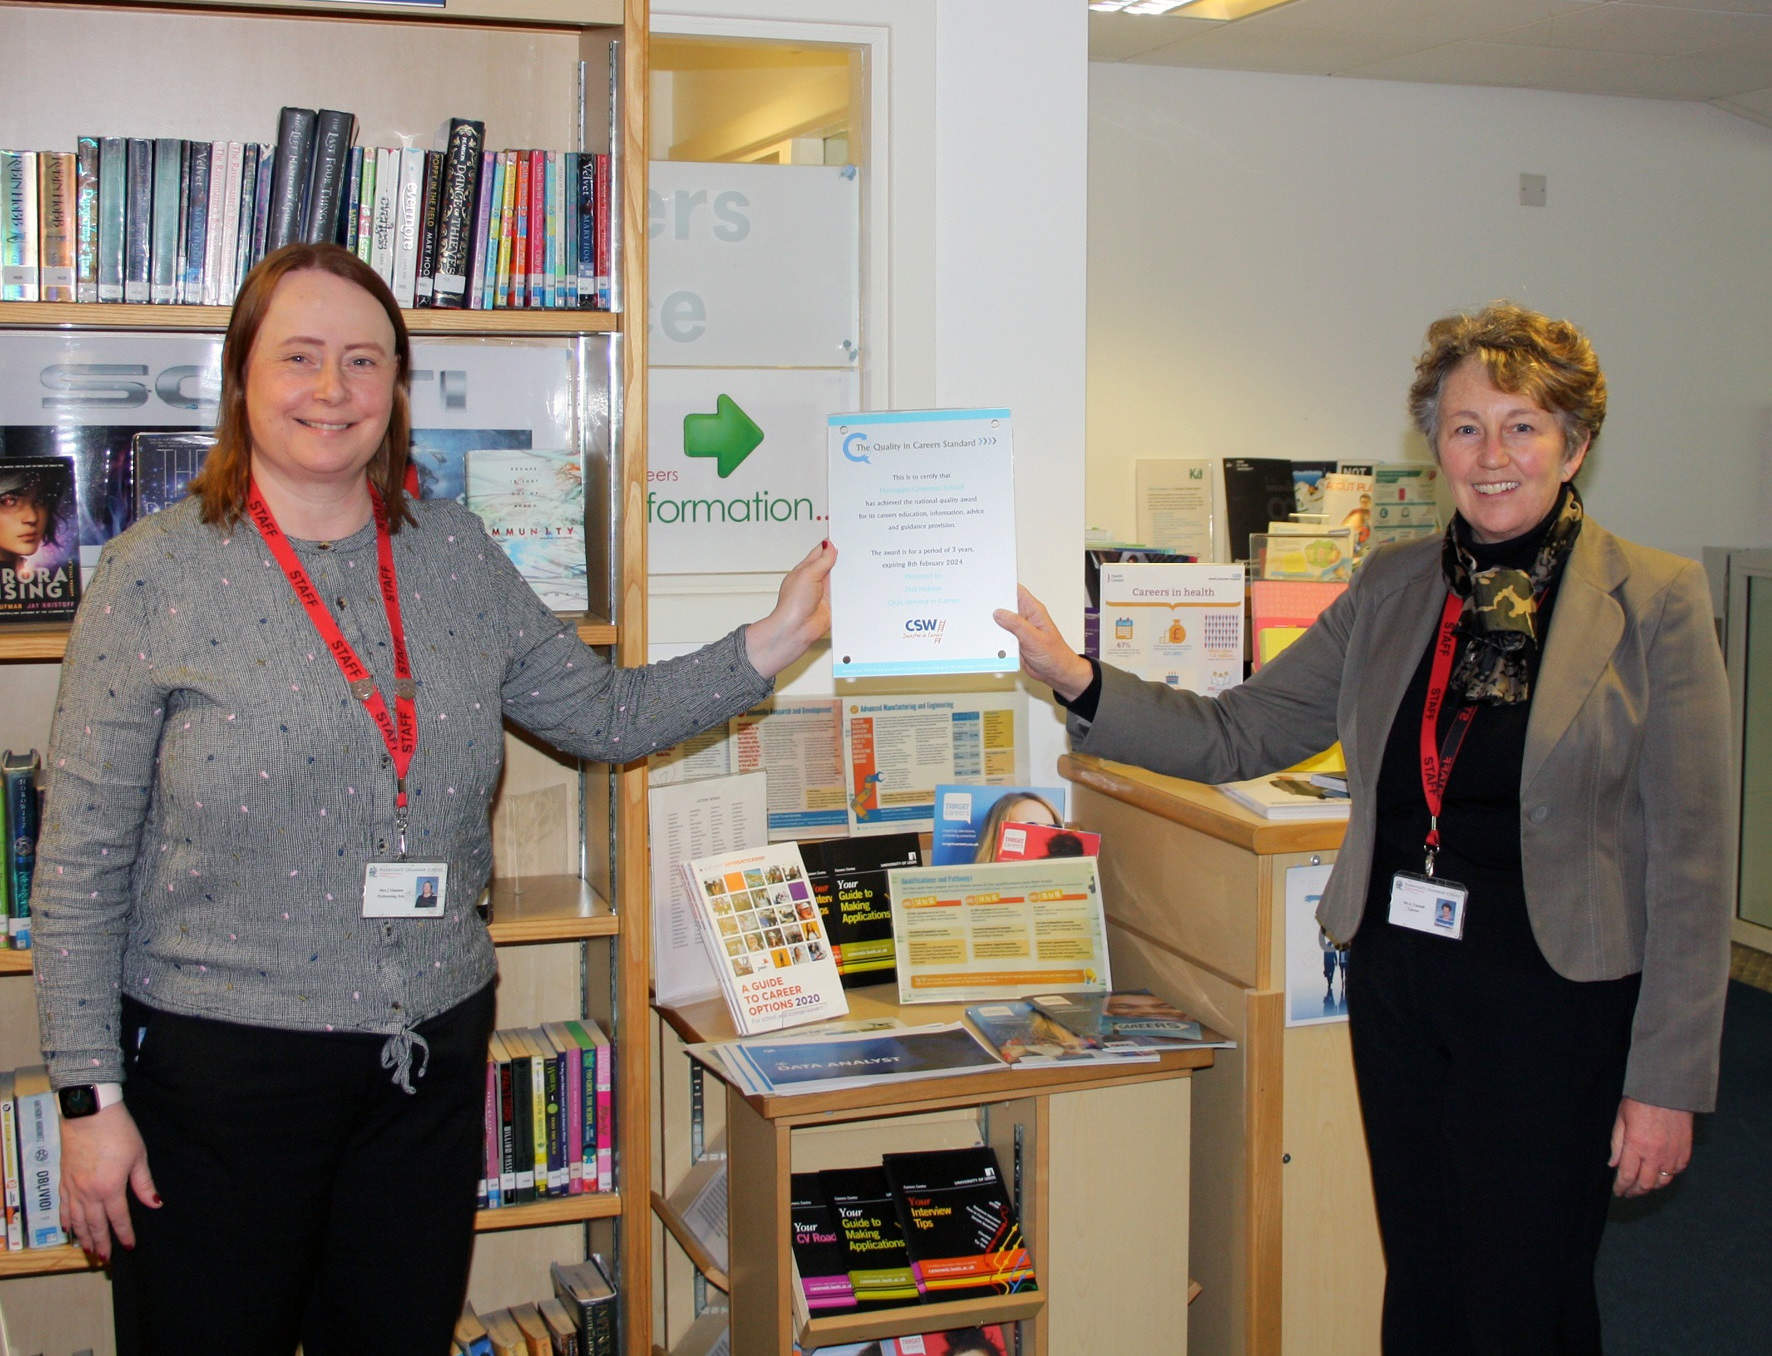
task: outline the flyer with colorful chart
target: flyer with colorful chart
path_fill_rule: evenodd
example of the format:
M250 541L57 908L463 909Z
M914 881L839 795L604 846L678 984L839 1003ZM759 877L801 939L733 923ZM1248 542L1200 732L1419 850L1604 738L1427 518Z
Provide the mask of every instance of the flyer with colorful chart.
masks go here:
M1244 567L1236 564L1104 564L1101 568L1100 658L1139 677L1207 695L1215 695L1241 682L1244 651Z
M1093 856L901 869L889 873L900 1003L977 1003L1053 991L1094 991L1112 988L1097 861Z

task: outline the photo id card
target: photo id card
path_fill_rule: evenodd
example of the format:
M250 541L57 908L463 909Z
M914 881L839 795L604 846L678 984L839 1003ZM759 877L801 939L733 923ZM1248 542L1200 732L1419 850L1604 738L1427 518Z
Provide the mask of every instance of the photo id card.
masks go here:
M443 916L446 894L448 862L371 862L366 867L362 916L386 918L426 918Z
M1400 871L1393 876L1388 919L1392 924L1456 940L1462 938L1468 895L1467 888L1450 880Z

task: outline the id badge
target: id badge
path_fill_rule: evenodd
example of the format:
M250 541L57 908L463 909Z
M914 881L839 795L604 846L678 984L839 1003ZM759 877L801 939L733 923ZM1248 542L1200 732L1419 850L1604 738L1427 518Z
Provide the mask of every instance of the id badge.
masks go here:
M377 918L432 918L444 915L448 868L447 862L403 862L371 862L366 867L363 901L363 916Z
M1395 925L1455 940L1462 939L1468 896L1467 888L1450 880L1400 870L1393 876L1388 921Z

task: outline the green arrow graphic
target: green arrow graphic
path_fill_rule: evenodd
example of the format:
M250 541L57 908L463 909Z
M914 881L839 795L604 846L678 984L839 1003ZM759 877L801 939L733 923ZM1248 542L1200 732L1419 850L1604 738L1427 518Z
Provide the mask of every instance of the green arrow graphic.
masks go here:
M722 393L717 398L715 414L687 414L684 419L684 452L688 457L715 457L719 478L727 478L764 439L763 430L727 395Z

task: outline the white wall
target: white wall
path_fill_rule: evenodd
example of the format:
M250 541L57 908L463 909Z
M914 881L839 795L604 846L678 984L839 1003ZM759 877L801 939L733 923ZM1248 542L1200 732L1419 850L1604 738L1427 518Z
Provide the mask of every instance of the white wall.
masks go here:
M1096 64L1090 67L1088 520L1132 534L1132 463L1137 457L1255 455L1373 459L1427 456L1402 406L1428 321L1500 296L1576 321L1592 338L1612 389L1609 419L1579 482L1594 517L1625 536L1690 555L1707 543L1772 543L1772 130L1697 104L1504 90ZM1548 207L1518 206L1520 173L1548 175Z
M883 170L891 201L885 296L867 302L887 307L891 371L884 408L1001 404L1015 412L1019 552L1023 579L1061 614L1080 618L1083 475L1085 200L1078 190L1085 173L1087 105L1086 8L1072 0L699 0L692 12L714 19L768 19L884 28L890 44L889 158ZM705 638L713 611L686 599L655 598L649 615L652 640L665 643ZM1062 728L1047 705L1033 705L1031 775L1045 776L1062 750ZM832 690L827 659L793 681L797 691ZM654 15L678 12L658 3Z

